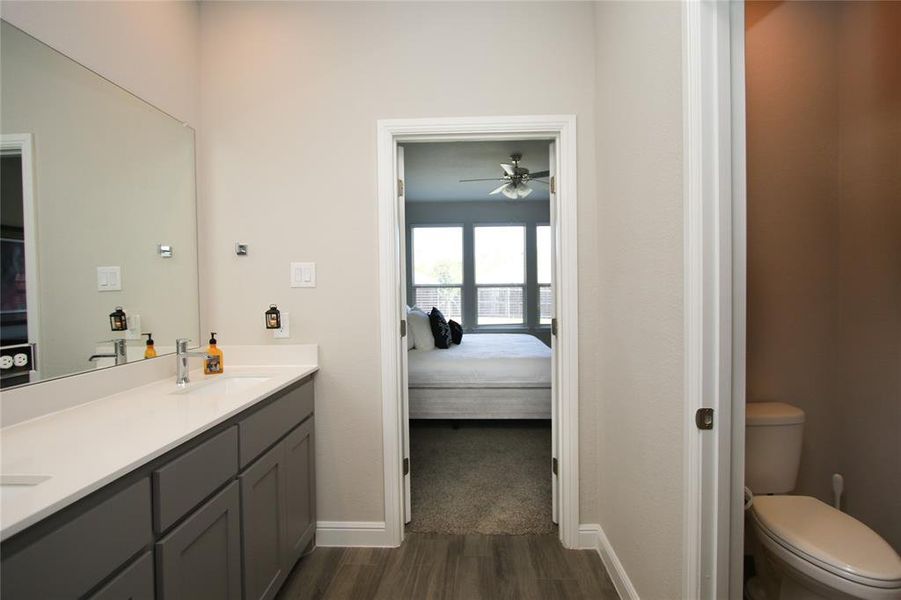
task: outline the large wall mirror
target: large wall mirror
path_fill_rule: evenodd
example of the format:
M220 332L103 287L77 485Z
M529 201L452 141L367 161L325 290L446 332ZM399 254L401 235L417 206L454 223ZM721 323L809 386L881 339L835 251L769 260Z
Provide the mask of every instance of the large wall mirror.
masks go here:
M0 286L0 382L4 388L145 359L147 334L152 334L157 355L173 352L176 337L199 339L199 318L195 183L194 130L4 21L0 23L0 260L2 271ZM125 312L125 330L114 330L111 315Z

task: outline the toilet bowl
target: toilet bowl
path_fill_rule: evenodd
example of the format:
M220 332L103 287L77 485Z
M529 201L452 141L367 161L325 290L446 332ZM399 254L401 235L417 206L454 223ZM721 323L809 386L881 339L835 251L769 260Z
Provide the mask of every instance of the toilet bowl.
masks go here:
M886 541L862 522L812 497L787 495L794 488L800 457L804 420L804 412L788 404L773 402L751 402L746 407L746 483L754 495L749 511L756 576L746 586L747 596L753 600L807 600L826 599L901 600L901 558Z
M751 514L754 530L755 564L763 581L759 584L766 590L765 596L771 600L855 599L872 600L901 600L901 557L877 534L858 520L814 498L803 496L774 495L754 498Z

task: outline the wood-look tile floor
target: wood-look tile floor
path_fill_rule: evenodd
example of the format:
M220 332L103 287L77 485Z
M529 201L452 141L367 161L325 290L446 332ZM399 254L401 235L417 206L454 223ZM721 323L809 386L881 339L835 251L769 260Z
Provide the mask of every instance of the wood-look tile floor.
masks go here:
M278 596L279 600L337 599L424 600L532 599L536 600L577 599L619 600L596 551L564 549L555 535L484 535L408 534L400 548L319 548L298 562Z

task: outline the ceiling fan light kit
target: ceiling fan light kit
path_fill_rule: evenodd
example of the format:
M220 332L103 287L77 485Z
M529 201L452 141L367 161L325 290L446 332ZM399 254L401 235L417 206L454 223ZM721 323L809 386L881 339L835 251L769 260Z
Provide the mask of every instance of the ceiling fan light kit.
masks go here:
M524 199L534 190L527 184L532 181L549 184L537 178L549 176L549 171L542 171L530 173L529 169L518 166L523 156L519 153L515 153L510 156L512 164L500 163L504 175L500 178L474 179L459 180L463 182L488 181L503 181L504 183L489 193L489 195L496 195L500 193L511 200Z

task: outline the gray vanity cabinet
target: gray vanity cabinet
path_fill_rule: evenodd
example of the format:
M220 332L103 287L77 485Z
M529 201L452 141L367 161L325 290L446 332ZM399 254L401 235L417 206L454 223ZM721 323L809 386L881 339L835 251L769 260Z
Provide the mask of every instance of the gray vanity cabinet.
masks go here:
M233 482L191 515L155 545L158 598L162 600L241 600L241 588L240 500L237 481Z
M315 532L314 413L313 381L311 377L278 392L39 523L3 542L0 551L0 594L4 600L48 598L87 598L94 600L267 600L274 597Z
M242 513L242 531L244 543L244 600L267 600L275 596L294 564L315 533L315 495L312 434L314 425L311 383L287 393L239 424L241 435L241 461L249 464L240 474ZM260 457L256 455L260 448L269 448Z
M315 511L315 495L314 422L312 416L288 435L284 441L285 451L285 464L286 548L285 553L289 565L293 565L313 538L316 526Z

